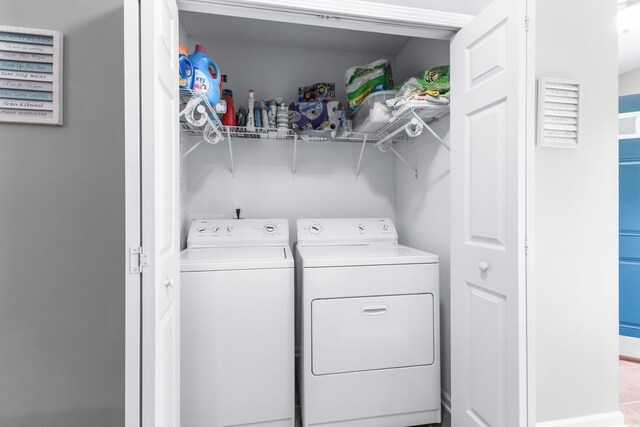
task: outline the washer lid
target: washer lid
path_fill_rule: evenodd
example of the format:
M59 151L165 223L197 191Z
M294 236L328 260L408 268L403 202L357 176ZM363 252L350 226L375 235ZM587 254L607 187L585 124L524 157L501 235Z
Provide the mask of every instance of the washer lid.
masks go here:
M438 263L438 256L430 253L418 250L401 245L365 245L363 246L310 246L304 247L298 246L298 252L301 258L303 267L323 267L346 266L387 265L406 264Z
M292 268L294 263L290 248L287 246L274 246L270 247L241 247L219 248L192 248L186 249L181 252L181 271L185 272L190 271L213 271L228 270L261 269Z

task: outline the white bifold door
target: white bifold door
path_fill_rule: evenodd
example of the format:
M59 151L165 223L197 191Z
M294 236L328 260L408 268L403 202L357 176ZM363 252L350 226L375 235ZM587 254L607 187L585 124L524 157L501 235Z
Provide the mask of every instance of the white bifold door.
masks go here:
M452 423L455 427L509 427L526 426L526 405L525 212L526 85L526 2L518 0L495 0L454 36L451 46L451 134L452 247L451 251Z
M179 104L178 81L178 10L175 0L143 0L141 4L140 14L141 94L141 113L142 235L143 248L149 255L150 265L142 270L142 379L142 427L178 427L180 418L180 348L180 325L179 304L180 300L179 243L179 145L178 112Z
M452 222L451 270L452 413L454 427L513 427L526 425L527 415L526 396L525 204L525 141L526 137L527 49L525 24L526 0L495 0L454 36L451 45L451 166ZM175 0L142 0L140 12L142 218L142 241L151 263L143 272L142 295L142 395L142 427L178 427L180 418L179 229L179 154L177 62L178 54L178 12Z

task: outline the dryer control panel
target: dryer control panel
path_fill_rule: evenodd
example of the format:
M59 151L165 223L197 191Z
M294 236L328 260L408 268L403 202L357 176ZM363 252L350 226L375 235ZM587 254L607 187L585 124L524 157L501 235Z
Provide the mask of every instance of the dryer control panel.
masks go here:
M236 220L230 219L226 220L214 219L197 219L192 222L188 235L187 242L187 248L232 247L289 245L289 234L288 219L242 219Z
M393 222L389 219L385 218L356 218L352 219L301 219L297 221L297 227L298 245L303 246L328 245L358 245L381 244L397 244L398 238Z

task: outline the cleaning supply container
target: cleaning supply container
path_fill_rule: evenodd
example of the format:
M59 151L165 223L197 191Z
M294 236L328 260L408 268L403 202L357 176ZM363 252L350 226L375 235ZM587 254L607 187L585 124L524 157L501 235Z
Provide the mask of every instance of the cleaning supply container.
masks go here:
M188 89L192 90L193 88L194 73L193 66L191 62L187 56L186 48L184 44L179 44L179 85L180 89Z
M236 117L234 105L233 100L233 95L232 91L228 89L224 89L222 92L222 100L226 101L227 107L227 111L222 117L222 124L226 126L236 126Z
M218 67L206 54L206 48L202 45L197 44L195 48L195 52L188 57L194 68L193 91L204 93L212 107L216 106L220 99L221 93L221 74Z

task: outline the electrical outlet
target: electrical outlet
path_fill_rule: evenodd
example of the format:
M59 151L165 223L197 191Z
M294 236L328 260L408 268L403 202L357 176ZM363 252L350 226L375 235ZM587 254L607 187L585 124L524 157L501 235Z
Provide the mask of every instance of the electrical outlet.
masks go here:
M239 219L246 218L246 213L243 202L233 202L233 207L232 216L236 220L238 217L237 213L239 208L240 214Z

